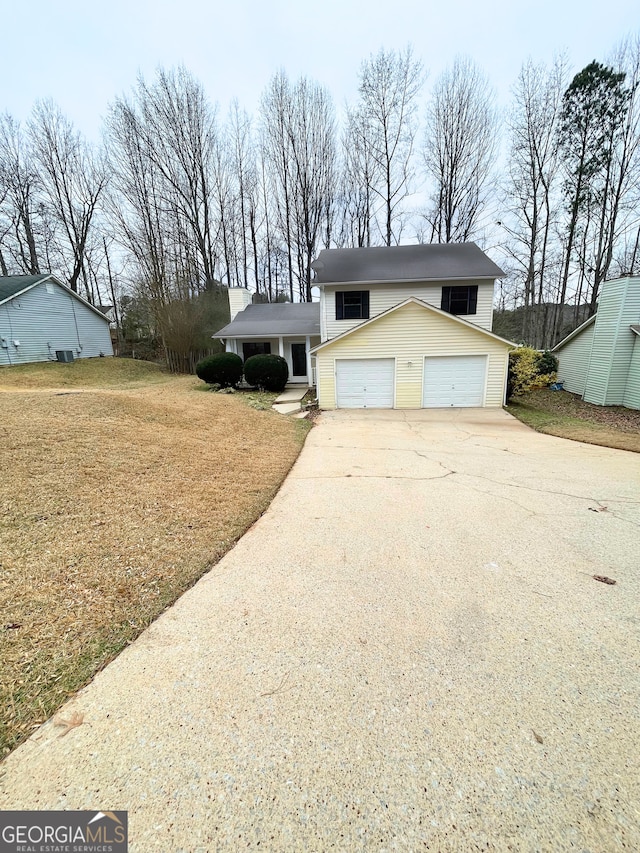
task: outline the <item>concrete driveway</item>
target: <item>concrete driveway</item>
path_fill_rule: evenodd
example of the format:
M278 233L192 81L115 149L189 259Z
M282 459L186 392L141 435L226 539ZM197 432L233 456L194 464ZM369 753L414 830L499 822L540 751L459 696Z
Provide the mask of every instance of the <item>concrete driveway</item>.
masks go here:
M61 716L79 711L87 722L62 738L49 722L1 765L1 808L128 809L131 851L297 850L612 851L640 849L639 632L640 456L538 435L499 410L325 413L269 511L219 564L69 704ZM615 578L616 586L595 581L593 574Z

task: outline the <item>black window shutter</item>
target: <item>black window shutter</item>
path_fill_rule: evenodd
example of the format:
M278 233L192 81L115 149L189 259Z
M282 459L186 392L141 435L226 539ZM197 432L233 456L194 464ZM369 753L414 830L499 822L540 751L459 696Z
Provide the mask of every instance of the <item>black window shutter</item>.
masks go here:
M335 296L336 302L336 320L340 320L344 319L344 296L343 292L336 292Z
M369 291L363 291L361 298L361 307L362 313L361 315L362 319L369 319Z
M442 289L441 306L441 310L449 312L450 310L450 301L451 287L447 286L443 286Z
M469 308L468 313L471 315L476 315L477 305L478 285L474 286L469 286L469 295L468 304Z

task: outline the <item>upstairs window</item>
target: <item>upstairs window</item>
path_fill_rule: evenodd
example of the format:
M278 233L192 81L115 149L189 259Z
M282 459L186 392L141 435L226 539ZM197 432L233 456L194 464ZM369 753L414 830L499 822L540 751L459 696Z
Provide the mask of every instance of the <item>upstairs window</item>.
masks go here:
M472 285L470 286L446 286L442 287L441 309L455 315L475 315L477 310L477 301L478 285Z
M336 320L360 320L369 319L369 291L340 291L335 293L336 303Z

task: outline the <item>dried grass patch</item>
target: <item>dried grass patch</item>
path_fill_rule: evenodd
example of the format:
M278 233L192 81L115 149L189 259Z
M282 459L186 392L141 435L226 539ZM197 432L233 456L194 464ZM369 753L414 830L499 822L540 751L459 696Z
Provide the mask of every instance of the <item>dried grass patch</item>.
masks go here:
M126 390L85 390L81 393L11 392L1 393L0 458L4 476L0 482L0 659L2 714L1 750L6 753L61 704L221 556L267 506L299 452L308 427L302 422L250 408L240 396L197 393L194 378L166 378L158 385Z
M541 389L511 400L506 409L521 421L540 432L587 443L636 452L640 452L640 411L630 409L619 406L600 406L584 401L577 395L570 392Z
M22 390L30 388L36 389L71 388L119 388L140 383L148 384L167 381L171 376L158 364L133 359L108 357L104 358L81 359L69 364L50 362L0 367L0 389L11 389Z

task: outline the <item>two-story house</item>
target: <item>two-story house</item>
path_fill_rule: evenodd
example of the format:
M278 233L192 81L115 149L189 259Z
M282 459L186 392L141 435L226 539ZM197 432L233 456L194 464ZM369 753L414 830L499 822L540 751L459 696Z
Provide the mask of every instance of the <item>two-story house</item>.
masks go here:
M312 265L320 295L319 303L266 305L250 305L251 295L242 288L230 289L231 322L214 337L226 339L226 349L247 357L258 352L275 352L288 360L291 380L316 385L321 408L395 408L500 406L504 403L509 349L515 345L492 333L494 282L505 274L473 243L322 250Z

